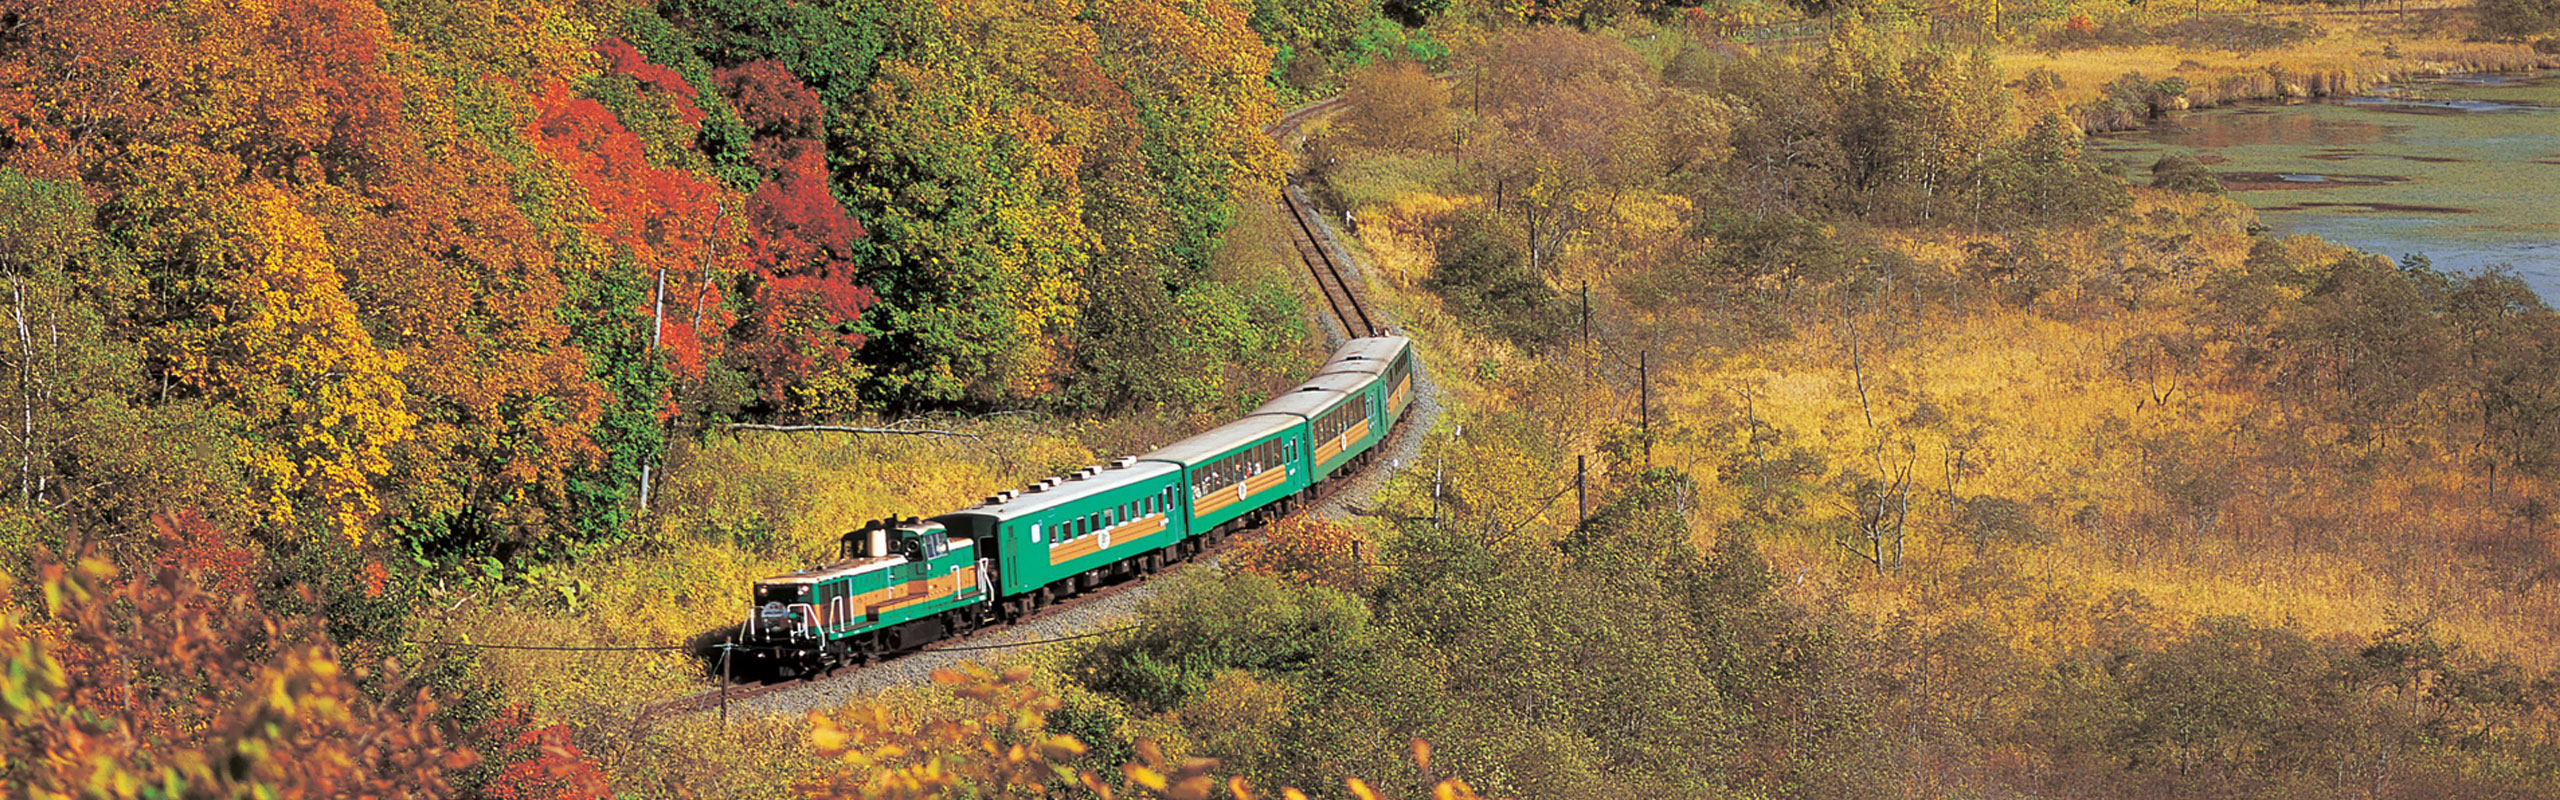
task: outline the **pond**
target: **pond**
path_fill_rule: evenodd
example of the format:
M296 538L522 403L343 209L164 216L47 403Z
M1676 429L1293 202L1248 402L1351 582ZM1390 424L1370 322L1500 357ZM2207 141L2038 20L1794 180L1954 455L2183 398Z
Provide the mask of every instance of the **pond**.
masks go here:
M2549 303L2560 305L2560 72L2518 75L2467 75L2394 86L2357 98L2288 104L2257 104L2182 114L2143 130L2101 135L2091 141L2096 152L2125 162L2135 180L2147 183L2151 163L2167 152L2188 152L2203 161L2239 201L2259 211L2263 222L2279 234L2310 233L2351 247L2391 255L2422 254L2447 271L2471 272L2497 265L2508 265Z

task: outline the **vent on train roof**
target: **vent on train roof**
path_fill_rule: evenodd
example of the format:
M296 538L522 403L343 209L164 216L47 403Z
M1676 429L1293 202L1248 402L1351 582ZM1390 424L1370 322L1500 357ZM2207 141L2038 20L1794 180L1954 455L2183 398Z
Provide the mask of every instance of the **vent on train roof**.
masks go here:
M1103 468L1097 465L1089 465L1079 469L1073 476L1072 480L1083 480L1092 478L1100 474Z
M1123 456L1116 459L1113 463L1113 468L1118 469L1126 469L1134 466L1137 460L1134 456Z
M1025 492L1032 493L1046 492L1053 489L1063 482L1061 478L1053 476L1045 479L1026 488Z

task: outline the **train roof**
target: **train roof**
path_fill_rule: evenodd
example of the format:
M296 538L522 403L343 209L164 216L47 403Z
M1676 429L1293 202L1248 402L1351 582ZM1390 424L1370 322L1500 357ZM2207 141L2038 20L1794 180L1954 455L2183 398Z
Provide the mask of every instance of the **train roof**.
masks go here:
M1252 414L1294 414L1312 417L1330 410L1346 399L1349 393L1361 390L1373 381L1373 374L1364 372L1342 372L1321 375L1273 398L1253 411Z
M1303 386L1276 397L1249 413L1254 416L1269 415L1311 418L1331 409L1349 395L1342 391L1323 388Z
M996 495L997 500L950 512L954 514L981 514L1006 519L1053 508L1158 478L1168 477L1178 472L1178 466L1142 459L1124 459L1111 465L1088 467L1075 473L1046 480L1023 489Z
M1249 416L1138 457L1144 462L1175 462L1187 467L1194 467L1257 440L1303 423L1299 417L1280 414L1265 414Z
M1347 361L1370 360L1385 361L1410 349L1410 339L1400 336L1382 336L1352 339L1336 351L1327 364L1328 370Z

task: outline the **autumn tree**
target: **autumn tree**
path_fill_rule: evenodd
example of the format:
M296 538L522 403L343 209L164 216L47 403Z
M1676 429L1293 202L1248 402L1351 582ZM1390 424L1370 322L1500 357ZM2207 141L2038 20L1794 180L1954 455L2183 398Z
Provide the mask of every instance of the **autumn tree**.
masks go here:
M1526 235L1524 250L1531 271L1549 275L1568 238L1587 225L1621 193L1647 187L1660 173L1659 141L1647 110L1653 107L1658 88L1649 70L1622 44L1557 28L1534 28L1511 34L1479 55L1468 84L1457 89L1471 108L1478 105L1475 94L1481 92L1480 130L1463 156L1475 162L1497 212L1518 216Z
M1407 60L1373 65L1353 73L1343 96L1343 110L1335 123L1353 140L1373 147L1396 148L1432 147L1442 143L1443 116L1450 98L1448 89L1419 65Z
M739 323L742 354L765 402L779 408L842 413L857 408L856 381L862 373L854 358L865 340L857 326L862 310L877 299L869 289L855 283L854 244L867 233L839 204L830 187L824 152L825 112L816 94L775 61L758 60L716 73L722 89L752 132L753 163L763 182L745 203L752 239L748 275L751 312Z
M366 666L344 666L337 649L305 620L273 616L245 595L216 597L174 569L152 578L124 577L100 560L75 565L49 564L41 569L44 613L33 618L17 607L0 611L0 644L7 667L0 711L0 776L36 796L109 796L228 797L455 796L447 776L477 760L470 751L451 745L432 698ZM387 690L388 702L363 686L367 681Z
M527 708L512 706L482 724L474 737L483 742L482 753L489 774L478 790L493 800L602 800L613 796L605 772L570 740L570 727L560 724L541 725Z

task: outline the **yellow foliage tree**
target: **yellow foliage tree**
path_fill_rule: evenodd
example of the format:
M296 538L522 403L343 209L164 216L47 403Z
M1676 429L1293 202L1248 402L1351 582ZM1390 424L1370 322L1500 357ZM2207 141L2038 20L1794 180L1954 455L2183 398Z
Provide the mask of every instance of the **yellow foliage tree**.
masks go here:
M371 482L390 471L389 448L409 437L416 418L406 407L405 390L396 377L403 359L376 347L344 292L333 247L293 198L266 184L252 184L237 192L212 256L222 267L211 324L180 344L188 360L180 378L243 411L256 440L242 457L262 493L262 513L280 526L297 520L296 498L307 499L330 529L357 542L381 503Z

